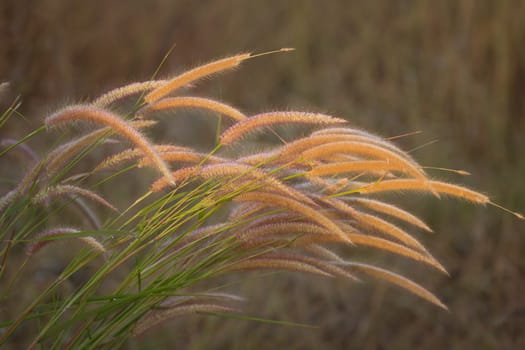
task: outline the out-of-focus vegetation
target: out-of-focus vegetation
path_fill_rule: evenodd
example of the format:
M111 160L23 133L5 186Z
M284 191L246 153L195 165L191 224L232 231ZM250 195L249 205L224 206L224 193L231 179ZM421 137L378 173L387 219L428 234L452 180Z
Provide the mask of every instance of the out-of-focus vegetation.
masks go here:
M439 138L438 144L427 145L412 154L423 164L466 169L475 175L462 181L490 194L496 201L521 212L525 210L525 159L520 155L525 146L525 3L514 1L326 1L178 1L111 1L101 2L46 0L36 2L11 0L0 2L0 81L10 81L10 94L23 96L22 114L28 118L1 128L13 139L25 135L30 126L36 127L58 101L79 101L129 81L148 79L173 43L177 45L160 72L164 76L213 58L250 50L259 51L290 46L298 49L292 54L264 57L197 89L254 113L274 108L290 108L329 112L387 136L420 130L424 133L398 140L408 150ZM430 223L437 236L421 238L451 273L450 279L415 269L412 274L443 298L452 312L436 312L434 307L388 286L370 286L334 281L312 284L309 276L270 275L246 280L237 288L250 299L248 313L262 317L317 325L314 329L197 316L169 323L140 340L150 347L219 348L375 348L379 347L400 348L518 348L525 345L525 302L522 297L525 286L525 239L523 222L494 208L478 209L455 203L440 204L420 199L408 204ZM200 125L188 119L186 130L159 130L159 136L213 139L215 125ZM432 172L445 179L454 179L451 174ZM11 99L2 95L2 110Z

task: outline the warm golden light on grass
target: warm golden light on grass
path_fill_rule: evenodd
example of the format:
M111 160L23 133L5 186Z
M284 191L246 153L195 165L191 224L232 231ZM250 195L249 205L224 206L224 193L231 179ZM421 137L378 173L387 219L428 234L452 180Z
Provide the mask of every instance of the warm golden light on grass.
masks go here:
M348 126L345 119L318 113L274 111L250 116L225 103L201 97L173 96L179 89L207 76L237 67L244 60L273 52L257 55L243 54L212 62L165 80L135 83L110 91L88 104L67 106L44 119L46 129L83 120L104 126L55 146L39 160L24 143L26 158L33 160L29 169L0 200L0 228L6 244L0 245L0 257L7 263L14 249L24 245L27 255L18 269L23 270L27 264L38 264L39 250L52 241L75 239L85 244L54 280L14 318L1 324L0 344L33 320L30 346L84 348L119 345L129 337L138 335L167 319L197 313L238 313L240 309L230 305L235 298L228 294L195 293L200 281L213 281L226 273L253 270L280 270L311 273L317 278L344 278L354 282L368 275L394 284L443 309L446 305L425 288L398 273L377 265L377 260L368 261L366 252L388 253L448 274L445 268L414 235L411 230L433 231L428 225L407 210L382 200L383 193L413 191L448 195L478 204L494 204L488 196L463 186L434 179L409 155L389 140ZM213 150L202 152L189 145L158 143L145 135L143 129L155 124L156 112L189 107L226 116L233 125L218 133L219 139ZM228 146L243 142L246 135L258 130L269 130L278 125L315 129L305 136L279 144L269 150L237 156ZM119 213L112 202L121 199L111 191L98 195L97 186L115 181L129 171L140 171L147 166L154 168L158 177L139 188L142 195ZM97 166L79 173L76 167L102 143L112 153L96 161ZM138 94L136 107L121 115L108 107L123 98ZM15 282L26 277L19 272L7 283L3 298L16 298ZM81 281L65 292L60 288L73 277L82 276ZM106 259L88 274L84 268L96 262L101 253ZM71 228L67 223L75 218L84 229ZM9 139L1 144L15 149L18 143ZM131 178L122 182L130 188L139 185ZM114 133L125 141L105 142ZM344 254L358 249L365 252L357 257ZM172 299L182 295L191 295L189 299ZM41 253L55 249L56 245L50 245ZM34 135L46 132L42 126ZM71 210L72 203L81 210Z

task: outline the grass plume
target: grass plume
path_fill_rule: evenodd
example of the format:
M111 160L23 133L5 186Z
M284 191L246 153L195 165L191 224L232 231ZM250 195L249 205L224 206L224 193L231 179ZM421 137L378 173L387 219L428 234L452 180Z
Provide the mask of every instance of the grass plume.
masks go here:
M136 148L130 148L118 153L112 155L108 157L100 163L95 167L94 171L98 171L111 168L114 168L127 161L135 160L141 157L143 153L140 149ZM156 150L162 158L162 153L179 152L191 152L191 148L175 145L166 144L164 145L154 145L155 150Z
M295 112L272 112L255 115L235 124L228 129L224 131L220 138L221 145L229 145L242 138L248 133L252 132L258 128L270 126L278 124L287 124L294 123L303 124L326 125L346 122L346 120L322 114L315 113Z
M178 89L204 77L226 70L237 67L241 62L249 58L251 56L250 52L229 57L206 64L185 72L169 80L165 83L147 94L145 97L145 101L150 104L157 101Z
M80 120L89 121L104 125L109 127L115 132L127 139L143 152L145 156L149 157L163 175L172 183L174 182L168 167L153 147L149 140L128 122L116 115L108 111L90 106L84 106L80 105L76 106L67 107L47 117L45 123L47 127L52 127L62 123L69 123Z
M303 152L302 155L306 160L314 160L326 158L338 153L342 153L352 155L356 155L369 157L382 160L388 163L395 163L398 167L412 176L419 179L424 179L425 175L421 168L416 166L394 152L382 147L367 143L362 142L342 141L340 142L332 142L313 147Z
M257 192L252 192L237 196L236 201L245 201L261 203L261 204L272 207L276 205L286 208L293 212L304 215L304 217L313 221L333 232L344 241L351 244L352 242L339 226L327 217L313 208L291 198L276 194Z
M180 97L164 98L154 103L150 104L140 112L140 116L149 114L153 112L170 109L183 108L199 108L209 110L223 115L236 121L240 121L248 118L244 114L237 109L223 103L211 99L187 96L188 97Z
M391 216L418 227L428 232L432 232L432 229L420 219L415 216L407 211L395 206L382 201L359 197L350 197L349 199L351 203L356 203L362 206L373 210L377 212L385 214Z
M391 271L367 264L352 262L338 262L338 263L356 270L360 270L381 280L385 280L397 285L426 300L446 310L448 310L445 304L429 291L411 280Z
M45 189L34 196L32 201L36 204L40 204L45 202L53 197L68 195L80 196L93 201L116 212L119 212L115 207L102 197L90 190L82 188L77 186L71 185L57 185L50 188Z
M392 191L417 191L428 192L432 190L455 197L461 198L478 204L486 204L490 202L489 197L480 193L462 186L435 180L426 180L422 181L418 179L395 179L393 180L386 180L382 181L362 187L356 191L364 194L368 194Z
M146 92L150 90L158 88L166 84L166 80L153 80L149 81L132 83L128 85L121 87L117 88L106 93L99 97L94 101L92 103L94 106L103 108L108 106L120 100L133 95Z
M76 235L82 232L74 228L59 227L57 228L53 228L41 233L37 234L35 238L35 242L31 243L27 246L25 251L27 256L31 256L35 254L45 246L50 243L55 242L58 240L68 238L73 238L78 240L82 242L95 251L102 253L106 253L107 251L102 244L93 237L90 236Z

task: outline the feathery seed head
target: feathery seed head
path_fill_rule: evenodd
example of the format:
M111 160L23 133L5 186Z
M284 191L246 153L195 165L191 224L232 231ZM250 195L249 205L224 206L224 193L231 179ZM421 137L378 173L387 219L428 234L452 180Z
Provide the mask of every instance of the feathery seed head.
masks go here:
M229 69L235 68L243 61L249 58L250 54L246 53L219 60L206 64L185 72L175 77L152 91L145 96L145 101L150 104L157 101L173 92L174 91L186 85L207 76Z
M243 137L248 133L252 132L257 129L262 127L266 127L278 124L291 124L289 123L302 124L325 125L347 122L346 120L318 113L310 113L289 111L291 112L272 112L255 115L235 124L225 131L223 133L220 138L221 145L230 145Z
M78 120L90 121L110 127L115 132L128 140L143 152L145 156L151 158L155 165L171 184L175 184L168 167L164 161L160 157L148 139L128 122L117 115L109 111L90 106L84 106L80 105L68 107L46 118L45 121L46 126L51 127L59 124L77 121Z

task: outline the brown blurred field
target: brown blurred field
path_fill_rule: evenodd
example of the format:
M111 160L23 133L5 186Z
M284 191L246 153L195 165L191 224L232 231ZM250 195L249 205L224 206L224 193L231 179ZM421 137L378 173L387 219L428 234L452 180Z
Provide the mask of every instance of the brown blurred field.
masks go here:
M239 69L196 86L198 94L216 97L251 113L281 108L320 111L347 118L352 124L389 136L420 130L424 132L398 141L407 150L438 140L412 153L422 164L469 170L474 175L464 178L433 170L436 177L457 181L491 194L495 201L516 211L525 212L525 23L525 2L521 1L316 1L129 1L5 0L0 3L0 81L10 81L10 96L23 96L22 114L27 118L16 118L1 129L2 137L20 137L38 125L49 111L68 102L85 100L126 82L149 79L173 43L177 45L160 72L165 76L213 59L245 51L259 52L285 47L296 47L296 52L262 57L248 62ZM281 274L246 275L231 288L249 298L245 313L252 316L315 325L311 328L267 324L259 322L196 316L173 321L128 344L129 348L242 349L408 349L525 349L525 223L496 208L479 208L453 201L414 197L402 203L428 221L437 234L420 238L452 274L449 278L397 260L390 263L439 295L449 306L450 314L395 288L381 283L354 284L302 275ZM205 146L213 136L215 125L197 125L198 116L177 122L161 136L197 139ZM11 99L4 95L0 103L3 111Z

